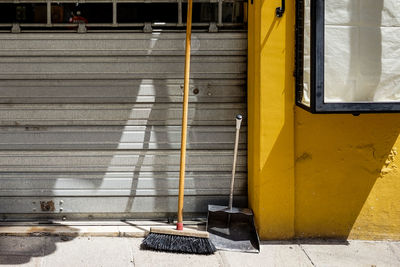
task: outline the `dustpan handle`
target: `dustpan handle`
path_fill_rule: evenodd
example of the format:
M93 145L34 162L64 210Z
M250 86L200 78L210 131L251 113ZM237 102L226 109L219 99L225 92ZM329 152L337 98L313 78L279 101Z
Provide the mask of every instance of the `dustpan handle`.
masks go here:
M229 205L229 209L232 209L233 205L233 198L234 182L236 165L238 148L239 138L240 129L242 120L242 114L241 116L240 114L236 116L236 133L234 151L234 157L233 161L232 174L230 192Z

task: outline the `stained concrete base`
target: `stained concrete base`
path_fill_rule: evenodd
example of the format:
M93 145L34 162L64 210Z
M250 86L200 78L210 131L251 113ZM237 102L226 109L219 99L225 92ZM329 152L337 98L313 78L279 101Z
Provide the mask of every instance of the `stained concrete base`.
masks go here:
M400 242L385 242L351 241L344 243L319 242L315 243L298 243L262 242L260 254L250 254L218 251L215 255L208 256L177 254L140 250L142 238L114 237L70 237L36 236L24 237L0 236L0 265L11 266L97 266L188 266L192 267L221 266L249 266L253 267L260 266L400 266Z

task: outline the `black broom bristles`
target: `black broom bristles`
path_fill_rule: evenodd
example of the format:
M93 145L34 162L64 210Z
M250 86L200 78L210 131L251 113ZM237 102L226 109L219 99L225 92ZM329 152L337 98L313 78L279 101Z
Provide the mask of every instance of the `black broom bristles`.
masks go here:
M142 241L142 248L154 250L158 251L162 251L182 253L197 254L203 254L207 255L212 254L216 251L215 247L208 238L201 238L197 237L163 234L155 233L151 233Z

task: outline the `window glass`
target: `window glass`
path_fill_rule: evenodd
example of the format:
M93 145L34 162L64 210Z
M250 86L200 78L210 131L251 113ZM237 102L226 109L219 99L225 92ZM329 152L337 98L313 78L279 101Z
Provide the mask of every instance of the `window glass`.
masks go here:
M151 22L155 22L176 23L178 19L178 3L127 3L125 4L118 4L118 23L134 23Z
M74 4L65 3L52 6L52 20L55 19L54 22L75 23L83 22L88 23L112 23L112 3L94 3L78 4ZM62 16L62 22L60 20Z
M192 21L196 23L197 22L217 22L218 14L218 4L216 3L193 3L193 6ZM183 2L182 6L183 12L183 21L186 22L187 14L187 4Z

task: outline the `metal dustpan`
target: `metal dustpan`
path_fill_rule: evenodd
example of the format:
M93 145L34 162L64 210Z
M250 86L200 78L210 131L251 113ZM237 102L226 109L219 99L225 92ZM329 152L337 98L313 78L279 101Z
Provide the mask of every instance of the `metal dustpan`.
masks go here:
M230 192L229 206L209 205L208 208L207 230L210 234L210 238L215 247L220 250L236 251L243 252L259 253L260 249L260 244L258 234L255 227L253 211L247 208L240 208L232 207L233 201L233 194L235 171L238 146L240 128L242 117L241 115L236 115L236 132L233 167Z
M260 249L259 238L255 227L253 214L252 210L245 208L237 208L233 207L231 210L228 206L208 205L208 215L207 230L210 234L210 238L215 247L220 250L224 250L246 252L259 253Z

